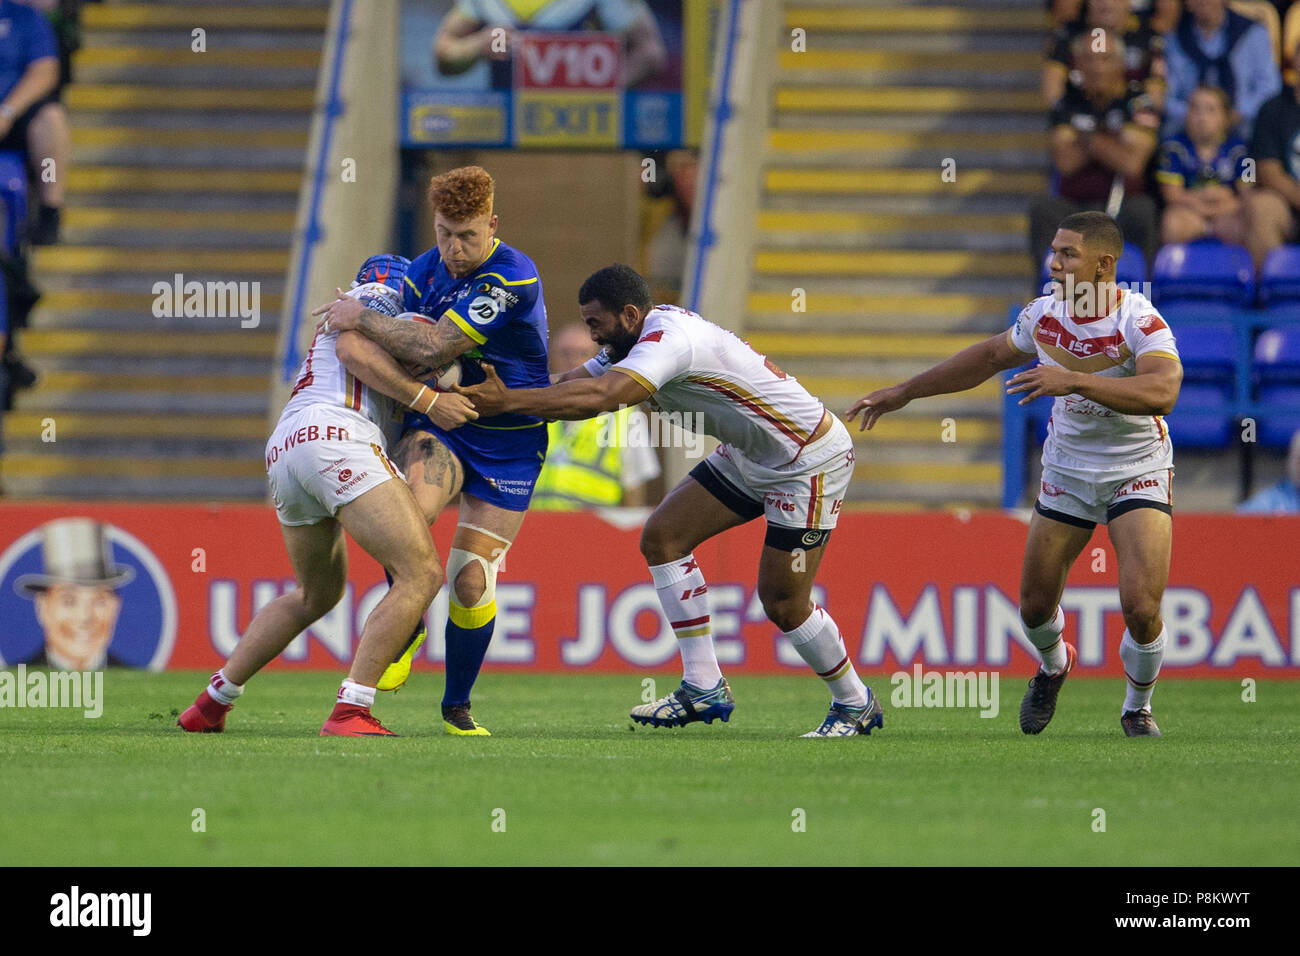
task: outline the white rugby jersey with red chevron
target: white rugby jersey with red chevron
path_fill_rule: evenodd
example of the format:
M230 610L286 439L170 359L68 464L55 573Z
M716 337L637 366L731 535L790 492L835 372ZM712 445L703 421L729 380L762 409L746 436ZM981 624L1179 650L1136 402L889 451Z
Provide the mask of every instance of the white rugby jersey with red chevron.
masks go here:
M1046 294L1029 302L1006 335L1011 346L1022 353L1036 354L1042 364L1108 377L1135 376L1138 357L1158 356L1179 362L1175 338L1164 319L1150 301L1139 293L1120 289L1117 307L1104 317L1083 320L1070 317L1068 303ZM1172 461L1172 444L1161 416L1121 414L1077 394L1055 397L1042 462L1062 472L1091 480L1111 480L1169 467Z
M336 351L338 332L318 333L313 339L301 366L291 396L280 417L281 423L309 406L318 405L341 407L357 413L379 427L389 444L400 429L403 412L392 399L370 388L350 373L339 359ZM397 314L400 302L395 292L387 291L392 295L392 316L402 320L410 317Z
M691 414L683 420L736 449L752 462L776 469L795 460L827 413L824 405L793 378L732 333L677 305L659 305L647 314L639 340L622 361L613 364L605 350L584 365L594 377L612 368L632 376L652 393L651 407L664 412Z

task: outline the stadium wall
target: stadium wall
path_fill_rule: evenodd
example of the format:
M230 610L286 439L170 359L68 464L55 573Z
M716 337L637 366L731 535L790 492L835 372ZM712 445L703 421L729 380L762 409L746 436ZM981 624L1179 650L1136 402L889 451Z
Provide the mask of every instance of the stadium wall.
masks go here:
M863 670L993 670L1027 676L1036 664L1020 633L1016 599L1026 526L1015 514L992 512L961 515L844 514L819 573L815 599L833 611L853 658ZM117 569L129 569L104 586L120 603L110 622L109 658L124 665L153 669L214 668L228 655L256 610L294 586L274 514L255 506L86 505L74 513L101 523ZM664 623L638 547L639 522L608 522L595 514L531 514L507 559L496 591L500 615L487 666L507 670L637 673L678 669L675 639ZM1164 609L1170 639L1162 677L1300 677L1300 518L1186 514L1176 517L1172 569ZM705 544L694 552L708 576L717 653L728 673L800 673L804 666L764 617L754 589L763 528L756 522ZM69 517L68 505L0 505L0 665L39 661L45 637L29 585L54 559L49 523ZM1071 573L1063 602L1082 674L1121 675L1118 647L1123 630L1113 549L1100 529ZM293 643L274 668L341 670L350 659L364 621L385 591L383 572L374 561L350 543L350 582L339 606ZM446 590L433 605L431 636L416 668L437 669L443 653ZM443 521L433 535L445 557L453 524Z

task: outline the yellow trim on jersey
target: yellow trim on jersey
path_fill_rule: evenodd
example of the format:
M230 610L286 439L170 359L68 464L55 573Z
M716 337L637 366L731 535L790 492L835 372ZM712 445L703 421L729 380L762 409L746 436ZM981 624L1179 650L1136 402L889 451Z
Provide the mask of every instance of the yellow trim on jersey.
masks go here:
M487 338L475 329L452 308L448 308L443 314L444 317L448 317L468 336L477 344L481 345L486 343Z
M422 294L418 288L408 276L404 276L404 281L409 284L417 298L422 298Z
M1153 357L1158 357L1170 360L1181 364L1180 358L1176 355L1170 353L1159 351L1143 352L1138 358Z
M539 277L535 276L527 279L515 280L508 280L498 273L479 273L478 278L494 277L499 279L502 284L509 286L529 284L539 281Z
M465 425L492 430L519 430L528 428L543 427L548 423L544 421L523 425L513 426L491 426L480 424L474 421L467 421Z
M760 419L774 420L785 426L792 434L785 437L792 437L801 444L807 444L813 430L802 428L768 401L757 396L742 386L722 376L689 376L688 381L707 385L711 384L722 385L735 392L742 399L756 407L750 409L758 414Z
M652 394L658 391L658 387L640 374L630 369L615 365L610 367L610 371L617 371L629 376L644 387Z
M1037 355L1037 350L1026 352L1017 345L1014 340L1014 328L1008 328L1006 334L1008 343L1013 350L1021 354L1030 355Z
M1170 171L1158 171L1155 176L1156 180L1160 183L1165 184L1184 185L1184 178L1182 174Z

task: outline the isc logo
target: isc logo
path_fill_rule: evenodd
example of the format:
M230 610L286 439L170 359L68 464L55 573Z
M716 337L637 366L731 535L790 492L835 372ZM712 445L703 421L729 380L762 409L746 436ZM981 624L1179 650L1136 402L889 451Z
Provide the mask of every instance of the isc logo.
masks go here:
M516 86L525 89L572 89L605 90L618 89L622 82L622 46L619 38L600 34L578 33L554 33L548 34L524 33L516 62Z

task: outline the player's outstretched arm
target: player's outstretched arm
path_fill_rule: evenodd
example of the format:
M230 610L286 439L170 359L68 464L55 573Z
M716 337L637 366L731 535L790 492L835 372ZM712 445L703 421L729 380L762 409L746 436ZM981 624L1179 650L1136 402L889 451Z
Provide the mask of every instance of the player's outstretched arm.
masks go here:
M408 374L387 351L355 331L345 331L339 335L336 345L338 358L351 374L368 386L404 405L430 417L439 427L451 429L479 417L471 402L463 396L435 392Z
M869 430L883 414L901 409L914 399L968 390L977 386L999 372L1022 364L1029 358L1009 343L1007 334L1002 332L963 350L951 358L900 384L876 391L857 401L845 414L845 420L850 422L861 412L863 417L859 430Z
M313 310L312 315L321 317L317 327L318 333L357 331L373 341L399 361L431 368L437 368L475 347L474 341L453 323L444 319L432 325L425 322L399 320L365 308L359 300L347 296L337 289L338 299Z
M469 387L454 386L454 391L470 399L481 414L488 416L505 413L519 413L551 420L579 420L593 417L601 413L639 404L650 397L650 392L632 377L614 369L598 377L579 377L544 388L532 389L507 389L488 362L481 365L487 376L485 382Z
M563 373L550 375L552 385L585 377L588 378L592 377L590 372L583 366L579 366Z
M1171 358L1150 355L1137 358L1135 376L1115 378L1041 365L1020 373L1008 380L1007 394L1024 393L1020 406L1043 395L1059 396L1077 394L1121 414L1144 415L1167 415L1172 411L1178 396L1183 375L1181 363Z

